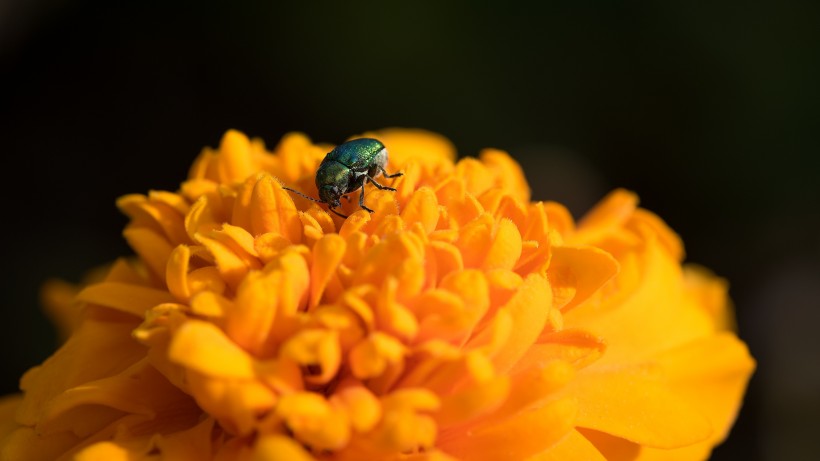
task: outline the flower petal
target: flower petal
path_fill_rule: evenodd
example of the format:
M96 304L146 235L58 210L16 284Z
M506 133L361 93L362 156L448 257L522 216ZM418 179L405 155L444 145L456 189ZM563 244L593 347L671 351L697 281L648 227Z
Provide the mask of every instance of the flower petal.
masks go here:
M440 440L439 446L447 452L459 458L480 461L484 460L493 461L501 459L522 459L540 453L557 443L572 429L578 406L572 398L565 398L550 402L538 408L518 414L511 418L489 424L484 427L472 429L458 436Z
M576 430L571 430L563 439L546 451L538 454L526 461L562 461L574 459L588 461L615 461L616 458L608 457L604 457L600 451L583 435Z
M712 427L707 419L665 384L660 378L658 368L634 367L599 367L583 369L568 386L568 392L578 399L578 426L604 432L646 446L661 448L674 448L703 441L712 434Z
M250 378L254 376L254 364L250 356L227 337L224 333L211 323L197 320L190 320L184 324L177 330L169 347L168 354L171 360L186 367L207 375L238 378Z
M508 311L513 321L512 329L514 333L492 359L498 372L504 372L511 368L526 352L540 334L543 329L551 308L552 294L549 283L546 278L536 274L531 274L524 281L521 287L502 309Z
M77 300L108 307L143 318L147 310L159 304L175 302L175 298L165 291L118 282L103 282L84 288L77 296Z
M298 443L291 438L277 434L261 435L256 442L250 461L264 461L277 460L300 461L313 461L316 459Z
M618 273L619 267L618 262L608 253L595 247L579 247L557 246L552 248L553 256L548 271L550 279L557 287L568 286L573 287L571 299L556 299L557 306L564 312L578 305L587 299L600 288L610 279Z

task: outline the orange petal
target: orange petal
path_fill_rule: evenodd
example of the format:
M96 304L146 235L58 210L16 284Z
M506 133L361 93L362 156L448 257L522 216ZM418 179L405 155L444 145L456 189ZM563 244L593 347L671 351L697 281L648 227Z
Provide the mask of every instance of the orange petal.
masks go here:
M254 235L259 235L270 232L278 233L293 243L301 241L302 227L296 207L288 194L272 177L265 175L256 183L251 200L251 230Z
M488 168L482 162L475 158L469 157L465 157L456 162L455 176L464 182L466 191L475 196L480 195L494 185L495 180L492 176Z
M464 262L464 266L470 268L480 268L486 258L487 253L493 243L492 231L494 224L492 217L488 214L482 214L481 217L470 222L461 229L456 244L461 251Z
M523 202L529 201L530 197L530 190L523 171L520 165L507 153L503 151L495 149L484 149L480 154L480 159L496 176L496 185L513 194L515 198Z
M228 130L223 136L220 143L217 167L220 181L224 184L229 184L242 181L254 172L254 166L251 156L251 147L250 142L246 135L236 130Z
M425 231L429 233L435 230L439 217L439 211L438 202L432 189L428 187L423 187L415 191L415 192L401 211L401 216L405 223L411 223L417 222L421 223Z
M399 282L395 277L389 277L379 295L376 307L376 318L377 326L380 330L404 340L408 340L414 337L418 331L419 327L416 317L411 313L409 309L400 303L396 299L399 287Z
M328 234L323 237L313 246L310 282L310 307L312 308L316 306L321 302L322 296L344 255L347 247L346 242L343 238L336 234Z

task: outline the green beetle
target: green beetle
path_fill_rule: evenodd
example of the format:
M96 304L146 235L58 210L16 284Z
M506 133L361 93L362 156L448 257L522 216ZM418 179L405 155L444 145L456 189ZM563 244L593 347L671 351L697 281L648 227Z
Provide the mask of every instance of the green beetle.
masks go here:
M364 205L364 185L367 180L381 190L395 191L396 189L378 183L374 178L380 174L387 178L393 178L404 175L402 173L388 174L385 169L388 159L388 153L385 147L380 141L370 138L361 138L346 142L338 146L328 153L321 163L316 173L315 180L319 196L319 200L287 187L282 188L315 202L328 204L330 211L343 218L349 217L334 210L340 206L340 198L347 195L361 188L361 192L359 196L359 206L373 214L373 210Z

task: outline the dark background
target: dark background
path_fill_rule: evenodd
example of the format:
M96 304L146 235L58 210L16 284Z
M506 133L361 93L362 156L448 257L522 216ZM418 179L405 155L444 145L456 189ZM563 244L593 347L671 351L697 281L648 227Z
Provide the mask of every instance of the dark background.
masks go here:
M452 138L461 155L475 155L483 146L506 149L524 165L536 198L566 202L577 217L613 187L628 187L684 237L689 260L706 265L730 280L741 332L760 364L734 432L713 459L812 459L820 450L820 242L820 156L820 2L780 1L693 6L685 2L630 3L573 1L487 7L471 2L342 2L311 7L299 3L271 6L148 5L143 2L44 0L0 0L0 149L2 156L2 270L0 350L4 351L0 394L14 392L21 372L46 358L55 347L54 332L38 306L38 286L51 275L77 282L85 270L129 252L119 232L126 222L113 205L119 195L151 189L175 190L203 145L216 146L225 129L238 128L273 145L286 131L303 131L319 142L340 143L349 135L389 126L422 127Z

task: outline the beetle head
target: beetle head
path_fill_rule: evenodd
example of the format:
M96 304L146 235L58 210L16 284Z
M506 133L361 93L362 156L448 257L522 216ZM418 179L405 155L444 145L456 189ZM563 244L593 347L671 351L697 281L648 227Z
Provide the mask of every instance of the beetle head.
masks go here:
M340 199L343 194L336 185L331 184L322 185L318 190L319 197L321 201L328 204L331 208L335 208L340 206Z

